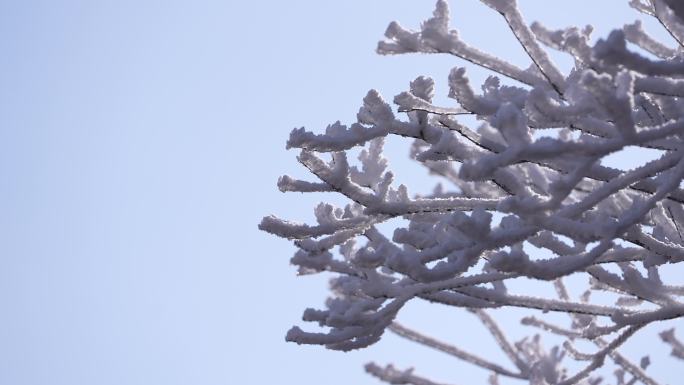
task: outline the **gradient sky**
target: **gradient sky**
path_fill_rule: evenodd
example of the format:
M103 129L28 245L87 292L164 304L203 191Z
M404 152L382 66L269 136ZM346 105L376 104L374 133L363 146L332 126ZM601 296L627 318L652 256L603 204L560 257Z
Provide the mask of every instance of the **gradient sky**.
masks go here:
M387 336L380 344L364 351L345 354L284 343L285 330L298 321L304 308L321 305L326 295L326 277L297 278L288 261L294 249L286 242L256 230L261 217L272 213L295 220L311 220L313 204L326 197L279 193L275 185L278 175L306 176L284 144L290 129L301 126L318 130L335 121L351 122L367 90L375 87L389 100L418 75L434 76L440 101L446 101L446 78L451 67L464 63L451 57L419 55L396 57L375 56L374 47L391 19L413 28L433 11L433 1L401 0L346 1L122 0L112 1L0 0L0 385L125 384L377 384L362 372L362 364L370 359L416 366L416 370L454 384L483 384L487 374ZM597 37L639 16L623 0L519 1L528 21L544 20L549 27L595 24ZM498 15L474 0L452 0L453 24L469 42L525 66L529 63ZM462 312L439 313L418 303L401 315L407 323L430 323L432 329L487 356L502 357L472 319ZM406 158L408 142L390 143L389 157L399 176L421 180ZM662 349L654 338L646 338L638 349ZM479 84L487 74L469 68L474 84ZM656 36L665 36L654 24L646 25Z

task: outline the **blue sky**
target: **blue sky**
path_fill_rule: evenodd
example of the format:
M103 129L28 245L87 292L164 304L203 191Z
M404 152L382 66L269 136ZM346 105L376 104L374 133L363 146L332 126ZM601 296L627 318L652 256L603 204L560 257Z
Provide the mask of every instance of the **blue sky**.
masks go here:
M298 0L288 1L46 1L0 1L0 345L0 384L255 384L278 383L319 384L376 383L362 372L362 364L371 359L414 366L423 373L439 373L444 381L480 384L487 374L403 343L390 336L369 350L345 354L284 343L285 330L298 321L304 307L321 305L325 297L325 277L297 278L288 261L293 250L288 243L256 230L260 218L271 213L297 220L310 220L313 204L326 197L280 194L274 185L280 174L305 176L284 143L293 127L319 129L336 120L351 122L367 89L376 88L389 100L418 75L433 75L443 102L449 68L464 63L449 57L425 56L379 57L373 49L391 19L414 27L432 12L433 1L388 0L327 2ZM622 0L550 2L519 0L527 20L544 20L549 27L594 23L598 37L638 16ZM451 1L454 25L472 43L526 67L528 62L498 16L475 0ZM485 336L467 316L454 311L443 317L418 304L403 314L409 322L434 322L436 329L477 347ZM388 155L408 178L420 178L405 159L408 149L399 141ZM487 76L484 72L468 69L477 85ZM646 24L657 36L665 36L652 24ZM481 354L500 354L485 347Z

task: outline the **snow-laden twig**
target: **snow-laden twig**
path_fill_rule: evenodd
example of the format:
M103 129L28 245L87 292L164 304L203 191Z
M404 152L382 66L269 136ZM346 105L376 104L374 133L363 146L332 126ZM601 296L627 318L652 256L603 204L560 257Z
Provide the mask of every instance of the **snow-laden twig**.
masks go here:
M434 101L435 81L421 75L389 103L375 89L366 93L354 123L331 123L322 133L300 128L291 131L286 148L299 150L298 161L313 175L309 181L282 176L276 185L283 192L338 194L348 202L340 207L322 202L314 210L316 223L300 223L270 215L261 220L260 229L292 241L297 249L291 261L301 274L330 273L332 294L324 309L306 309L302 320L320 325L320 332L291 328L286 340L344 351L366 347L380 340L387 328L407 339L444 352L493 373L492 385L509 378L522 379L533 385L597 384L600 379L591 376L610 358L618 370L618 384L658 384L646 373L647 365L637 365L616 350L639 329L660 321L684 318L683 283L662 281L659 270L684 263L684 64L680 48L657 41L643 29L640 21L621 27L591 46L592 27L551 30L536 22L528 26L515 0L480 0L501 15L532 63L525 70L465 43L451 25L448 2L439 0L431 17L414 32L392 21L377 49L379 54L448 53L516 82L512 86L491 75L479 89L471 84L465 67L455 67L448 75L449 94L455 105L439 105ZM396 321L403 307L417 298L474 312L518 371L405 327ZM570 328L537 314L523 318L523 323L567 340L564 345L546 349L538 336L511 343L502 326L484 310L509 307L567 314L572 322ZM411 139L410 157L442 181L431 193L415 194L392 170L382 149L388 136ZM630 0L631 7L658 20L679 44L684 40L684 6L673 0ZM412 372L369 364L367 371L388 383L437 384ZM536 293L510 293L506 285L512 279L552 281L559 298L548 298ZM606 165L606 159L633 149L659 151L654 159L639 159L632 169L617 169ZM588 279L588 288L578 300L572 299L561 278L578 274ZM571 56L576 66L566 75L552 63L552 49ZM569 377L563 363L566 353L573 359L590 361L584 368ZM660 334L678 358L684 357L682 343L669 331ZM586 340L600 349L595 354L580 353L572 343ZM590 294L597 291L616 298L614 305L598 301ZM387 233L387 224L400 218L401 223ZM463 116L475 118L477 125L469 128ZM645 56L631 48L628 42L653 55Z
M391 364L383 368L372 362L365 365L366 372L374 376L380 380L387 383L392 384L430 385L447 385L431 381L426 378L418 376L413 374L413 368L401 371L396 369Z
M674 333L674 329L670 329L659 333L662 340L671 346L672 350L671 355L684 360L684 344L676 337Z
M442 342L433 338L424 335L408 328L396 322L389 326L389 330L402 337L429 347L436 349L470 363L492 371L500 375L516 378L526 378L523 374L513 372L501 366L451 345Z

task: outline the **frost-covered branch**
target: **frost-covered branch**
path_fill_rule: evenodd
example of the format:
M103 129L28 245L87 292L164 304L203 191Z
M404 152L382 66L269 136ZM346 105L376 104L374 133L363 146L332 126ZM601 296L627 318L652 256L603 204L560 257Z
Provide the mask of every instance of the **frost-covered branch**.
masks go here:
M637 331L660 321L684 318L683 282L664 282L659 272L684 262L684 68L679 47L657 41L638 21L618 29L591 45L592 27L551 30L537 22L528 25L514 0L480 0L501 15L532 63L525 70L465 43L451 26L448 2L439 0L432 15L414 32L392 21L378 47L379 54L448 53L493 73L478 91L472 86L465 67L455 67L448 75L450 106L434 103L434 81L422 75L410 82L408 89L393 98L394 108L375 89L366 93L354 123L335 122L320 132L299 128L292 131L285 147L299 151L298 160L312 175L304 181L285 175L276 183L282 192L338 194L346 202L339 207L323 202L314 209L315 223L300 223L272 215L261 220L260 229L292 241L297 249L291 261L301 274L332 273L331 294L323 309L306 309L302 320L320 325L320 331L306 331L296 325L287 334L288 341L346 351L366 347L380 340L387 329L411 341L427 346L493 373L492 382L521 379L532 385L599 384L594 374L609 360L616 367L618 384L658 384L646 372L647 360L638 366L618 351ZM397 320L404 306L419 299L475 313L516 370L399 324ZM392 170L384 152L385 139L392 136L410 140L410 157L442 181L430 192L401 179ZM523 322L566 342L548 350L537 335L512 343L491 310L511 307L540 313L523 318ZM630 5L643 14L656 18L680 45L684 38L684 7L670 0L631 0ZM412 372L369 364L366 371L383 381L395 384L437 384ZM615 169L605 160L621 152L647 150L660 152L654 159L643 159L633 169ZM507 283L515 279L552 283L559 297L508 291ZM576 274L587 278L587 289L579 299L572 299L561 278ZM558 54L571 55L576 66L565 75L551 61ZM684 357L682 345L671 330L660 334L678 358ZM571 327L544 319L546 312L567 314ZM570 376L563 361L569 358L589 363ZM588 341L599 350L592 354L578 351L576 341ZM613 297L614 303L593 299L594 291ZM477 126L468 126L464 117L476 118ZM649 53L645 55L632 49L629 43ZM510 86L497 75L517 82ZM389 221L396 227L387 232Z

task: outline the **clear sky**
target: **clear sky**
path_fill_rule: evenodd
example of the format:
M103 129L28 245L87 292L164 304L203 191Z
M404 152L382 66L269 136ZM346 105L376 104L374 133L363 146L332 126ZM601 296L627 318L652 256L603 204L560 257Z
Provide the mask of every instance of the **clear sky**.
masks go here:
M0 0L0 384L24 385L125 384L372 384L377 382L363 373L362 364L370 359L416 366L416 370L455 384L480 384L487 374L388 337L368 350L347 354L284 343L285 331L299 320L304 307L321 305L326 295L325 278L298 278L288 262L293 250L288 243L256 230L260 218L271 213L296 220L311 220L313 204L324 197L280 194L274 185L280 174L305 176L284 143L291 128L302 126L318 130L335 121L351 122L367 89L376 88L389 100L419 74L434 76L443 101L449 68L464 63L451 57L425 56L379 57L373 49L391 19L414 27L431 13L435 2L411 0L336 1L100 0ZM594 23L597 37L639 16L623 0L519 1L528 21L544 19L549 27ZM471 43L525 66L529 63L498 16L475 0L451 0L454 24ZM428 322L458 342L479 348L481 354L497 356L469 316L457 311L438 316L430 308L417 305L402 314L408 322ZM388 154L391 163L404 166L407 179L415 175L405 159L408 149L400 144ZM469 69L477 85L487 74ZM652 24L646 24L656 35L665 36Z

